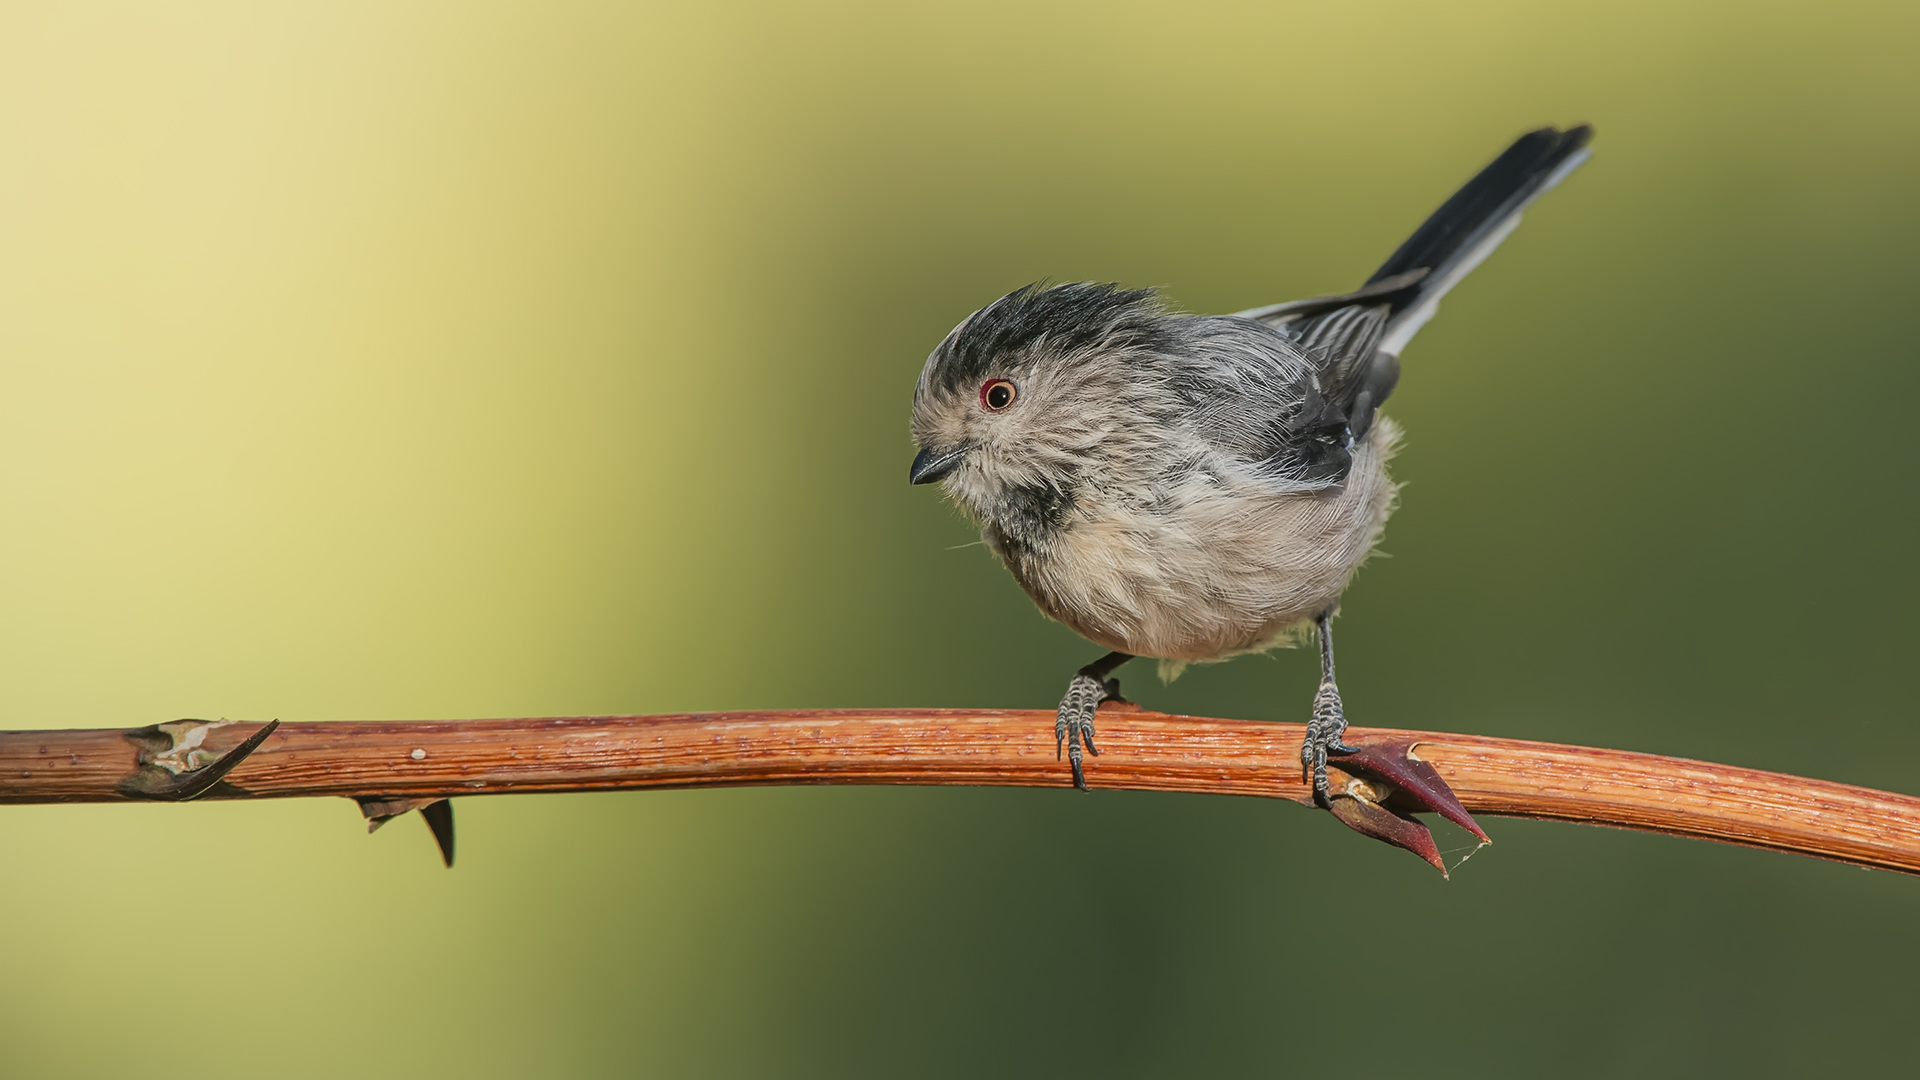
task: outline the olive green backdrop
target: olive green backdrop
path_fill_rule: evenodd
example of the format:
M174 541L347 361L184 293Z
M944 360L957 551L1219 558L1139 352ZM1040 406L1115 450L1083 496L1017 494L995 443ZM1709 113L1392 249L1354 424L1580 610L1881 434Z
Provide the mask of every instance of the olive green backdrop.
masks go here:
M1190 310L1221 311L1355 286L1457 184L1529 126L1595 122L1596 158L1543 203L1412 347L1391 411L1406 427L1404 507L1345 603L1340 672L1355 721L1651 749L1920 793L1915 674L1915 247L1920 238L1920 8L1897 3L966 3L930 5L5 4L0 35L0 727L131 726L182 717L382 720L763 707L1049 705L1095 649L1040 618L937 492L907 486L909 392L925 353L970 309L1037 277L1159 284ZM1452 882L1291 803L1103 791L821 788L464 799L459 868L447 873L411 820L368 839L349 801L0 809L0 1075L26 1077L1189 1075L1674 1076L1890 1071L1911 1060L1920 880L1702 843L1508 820ZM1312 655L1290 651L1192 671L1171 687L1129 670L1130 694L1164 710L1299 721L1312 696Z

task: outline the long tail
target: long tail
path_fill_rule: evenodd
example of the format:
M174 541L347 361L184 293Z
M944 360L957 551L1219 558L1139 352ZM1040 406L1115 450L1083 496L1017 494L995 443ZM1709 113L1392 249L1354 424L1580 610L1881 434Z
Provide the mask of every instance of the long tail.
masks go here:
M1276 304L1236 313L1278 329L1316 361L1316 404L1293 421L1303 430L1321 433L1333 441L1362 438L1400 377L1399 353L1437 310L1438 301L1484 259L1518 226L1523 209L1585 161L1592 128L1583 125L1564 131L1544 127L1521 137L1435 211L1358 291Z
M1481 262L1518 226L1525 208L1588 159L1592 128L1582 124L1565 131L1545 127L1522 136L1435 211L1366 282L1369 286L1425 270L1415 282L1395 292L1378 350L1396 355L1435 312L1440 298Z

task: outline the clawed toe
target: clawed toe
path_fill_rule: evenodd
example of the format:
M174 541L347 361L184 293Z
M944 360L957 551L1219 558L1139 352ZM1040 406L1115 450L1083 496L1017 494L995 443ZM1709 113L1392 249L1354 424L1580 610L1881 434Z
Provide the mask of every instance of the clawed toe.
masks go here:
M1092 665L1075 676L1058 708L1055 728L1057 760L1064 751L1071 769L1073 785L1080 790L1086 790L1083 753L1098 756L1099 752L1094 740L1095 731L1094 717L1102 702L1120 697L1118 679L1106 679L1099 665Z
M1347 724L1337 687L1328 677L1322 683L1316 695L1313 709L1301 750L1302 781L1312 784L1315 804L1324 809L1329 807L1327 767L1329 754L1350 755L1358 749L1345 743L1343 737Z

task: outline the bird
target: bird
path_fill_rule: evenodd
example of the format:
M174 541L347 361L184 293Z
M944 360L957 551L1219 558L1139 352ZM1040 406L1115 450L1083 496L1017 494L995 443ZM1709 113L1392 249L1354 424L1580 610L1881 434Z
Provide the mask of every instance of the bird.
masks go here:
M1402 430L1380 411L1400 378L1402 352L1448 293L1514 230L1526 208L1588 159L1592 128L1539 128L1520 137L1448 199L1356 290L1220 315L1181 314L1155 290L1092 282L1025 285L976 310L945 336L923 365L913 393L911 484L935 484L979 525L984 540L1041 611L1109 652L1074 674L1055 712L1056 759L1064 746L1074 788L1086 789L1082 747L1096 756L1094 719L1101 702L1120 697L1116 669L1135 657L1158 658L1165 672L1317 638L1321 674L1299 758L1316 805L1330 809L1328 761L1353 752L1335 673L1331 626L1345 588L1379 540L1398 497L1388 469Z

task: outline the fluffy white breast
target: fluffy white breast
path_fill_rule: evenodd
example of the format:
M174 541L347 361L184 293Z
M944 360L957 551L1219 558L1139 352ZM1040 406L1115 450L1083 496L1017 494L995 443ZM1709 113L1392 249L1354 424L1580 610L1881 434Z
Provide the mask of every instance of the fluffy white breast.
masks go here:
M1396 499L1386 466L1399 438L1398 427L1383 417L1356 448L1348 480L1339 490L1275 493L1243 470L1229 465L1174 481L1152 501L1088 500L1077 506L1068 524L1045 549L1027 550L987 535L1018 580L1044 612L1100 645L1132 654L1184 661L1210 661L1271 647L1336 603L1351 577L1376 544Z

